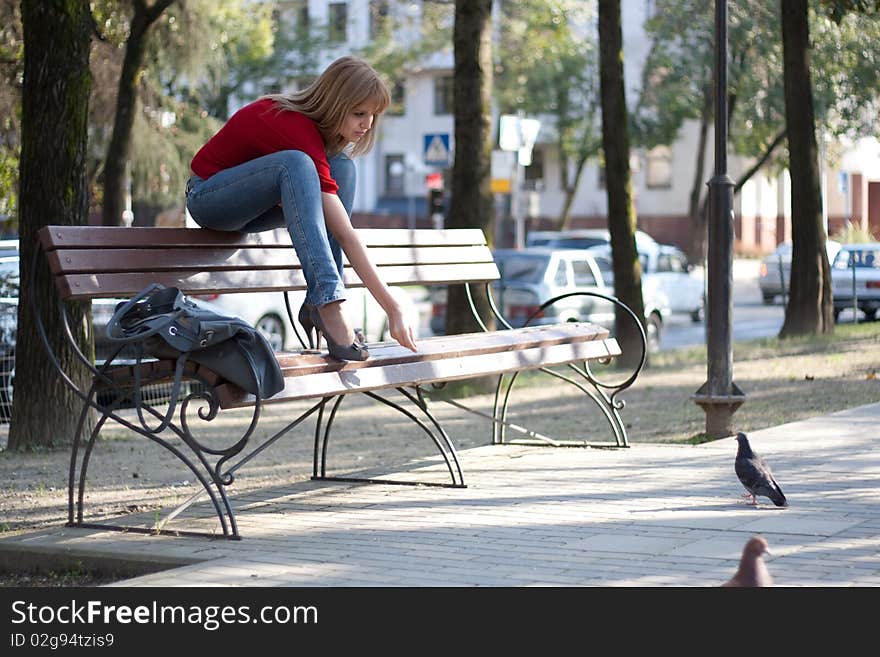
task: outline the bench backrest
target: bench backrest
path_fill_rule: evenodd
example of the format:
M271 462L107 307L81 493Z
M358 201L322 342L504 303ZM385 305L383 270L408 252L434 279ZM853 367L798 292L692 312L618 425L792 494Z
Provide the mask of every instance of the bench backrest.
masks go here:
M299 262L286 231L277 230L248 235L203 229L76 226L46 226L39 231L39 238L62 298L71 299L130 297L151 283L177 287L189 294L304 290L306 286ZM496 280L500 275L480 229L358 229L358 234L369 249L371 259L388 285L435 285ZM346 261L345 266L345 284L351 288L363 285Z

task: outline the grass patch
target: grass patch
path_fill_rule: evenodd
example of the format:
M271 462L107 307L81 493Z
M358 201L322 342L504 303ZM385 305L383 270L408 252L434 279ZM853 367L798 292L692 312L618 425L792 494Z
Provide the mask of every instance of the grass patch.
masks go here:
M733 344L733 381L746 395L744 404L733 415L734 430L752 431L880 401L880 322L838 325L834 334L760 339ZM626 403L620 412L630 442L672 442L682 444L698 444L712 440L705 434L706 420L704 411L693 402L692 396L707 380L707 347L703 345L653 353L650 366L643 369L634 385L616 397ZM510 420L524 425L551 436L586 436L600 441L608 431L603 420L594 421L586 413L596 406L574 387L536 370L518 374L512 399ZM490 377L491 386L467 381L452 384L430 397L465 400L469 396L493 392L495 379ZM624 382L632 371L593 362L590 366L592 374L606 385ZM552 368L570 378L574 374L568 366ZM533 420L546 422L546 431L533 424Z

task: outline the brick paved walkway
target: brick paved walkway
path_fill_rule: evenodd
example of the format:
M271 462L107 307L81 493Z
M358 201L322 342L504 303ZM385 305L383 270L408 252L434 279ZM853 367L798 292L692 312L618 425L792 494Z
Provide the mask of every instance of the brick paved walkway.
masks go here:
M40 558L111 558L187 565L122 581L123 586L259 585L277 586L715 586L734 573L745 540L757 532L767 538L773 555L767 565L779 586L879 586L880 577L880 403L751 433L751 445L769 461L791 505L779 510L762 498L758 509L745 504L732 466L737 443L731 438L697 446L638 444L628 449L577 449L512 446L484 446L460 451L467 489L455 489L308 481L233 499L243 540L231 541L146 535L61 527L0 539L0 552L26 554ZM440 469L439 463L427 459L412 465L417 469Z

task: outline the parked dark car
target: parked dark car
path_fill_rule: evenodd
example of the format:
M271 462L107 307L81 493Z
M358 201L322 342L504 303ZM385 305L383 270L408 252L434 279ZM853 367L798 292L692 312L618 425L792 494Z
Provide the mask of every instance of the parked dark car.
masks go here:
M19 267L19 256L16 250L0 251L0 423L6 423L10 420L15 372L15 357L20 274ZM115 310L117 304L122 299L101 299L92 301L92 312L96 359L96 363L102 363L113 354L115 347L106 340L106 327ZM153 402L160 403L170 386L166 383L147 387ZM122 351L114 362L123 362L134 357L133 353ZM99 402L108 403L112 400L99 398ZM202 301L198 301L203 305L212 305ZM0 243L1 248L5 241Z

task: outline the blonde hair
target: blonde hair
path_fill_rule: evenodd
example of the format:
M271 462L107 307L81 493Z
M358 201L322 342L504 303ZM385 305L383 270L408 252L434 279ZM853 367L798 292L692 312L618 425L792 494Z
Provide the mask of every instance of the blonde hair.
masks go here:
M336 60L311 84L302 90L286 94L271 94L263 97L273 100L279 110L295 111L304 114L316 123L321 134L328 154L334 155L345 149L348 143L339 133L352 108L365 103L373 104L374 120L371 129L355 143L351 151L351 156L361 155L370 151L374 144L379 117L390 104L390 94L387 87L374 69L364 61L352 56L345 56Z

